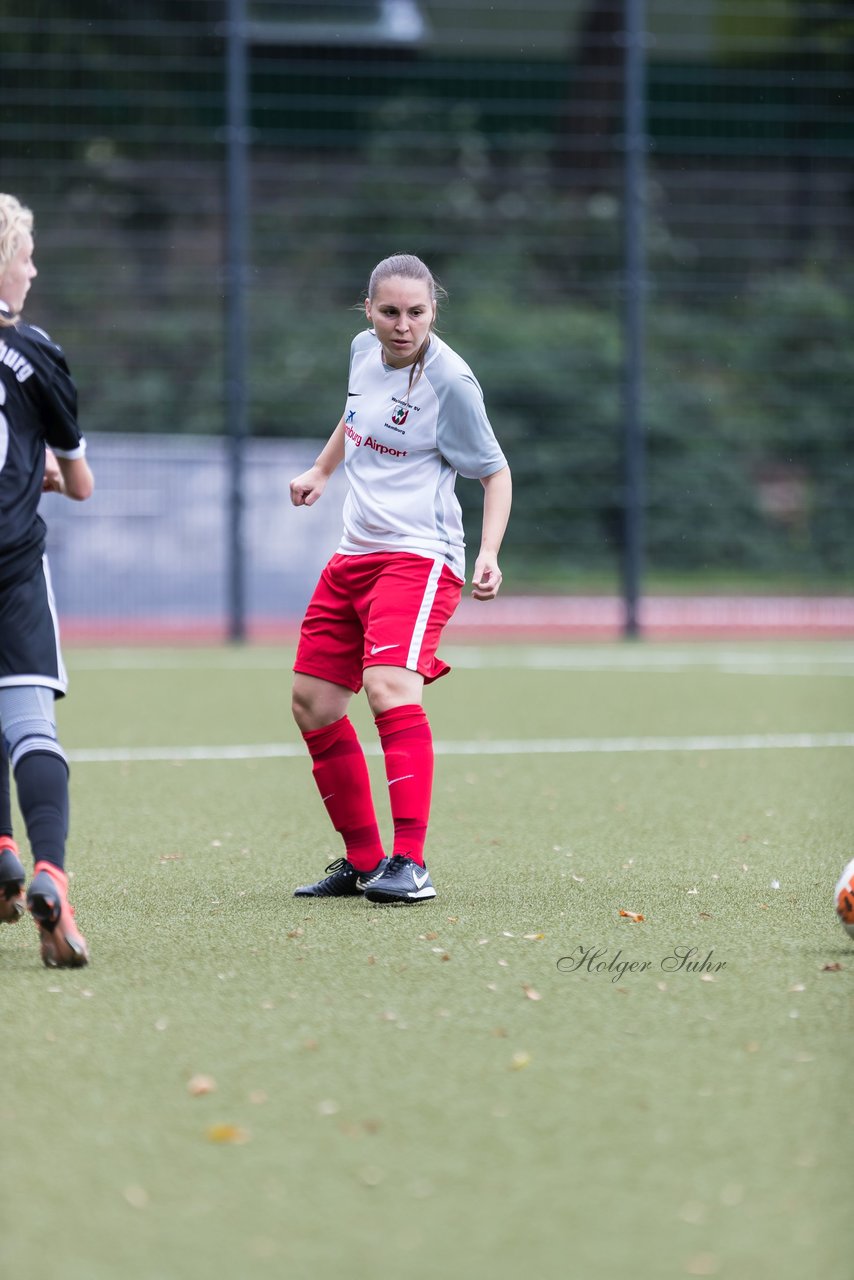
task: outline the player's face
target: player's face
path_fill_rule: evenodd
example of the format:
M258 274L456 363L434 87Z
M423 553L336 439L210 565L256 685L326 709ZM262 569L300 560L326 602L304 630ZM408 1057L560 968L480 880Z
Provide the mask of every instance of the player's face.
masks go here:
M385 361L393 367L402 368L413 363L433 324L436 309L426 282L399 277L389 277L378 286L374 297L366 301L366 314L382 345Z
M37 273L33 260L34 246L32 236L28 233L24 233L18 251L6 266L4 273L0 278L0 299L6 303L14 314L21 313L32 280Z

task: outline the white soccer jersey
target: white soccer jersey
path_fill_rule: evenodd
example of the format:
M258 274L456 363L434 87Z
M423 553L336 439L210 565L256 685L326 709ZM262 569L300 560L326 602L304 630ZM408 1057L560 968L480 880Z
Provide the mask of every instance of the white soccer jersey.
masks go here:
M472 479L484 479L507 465L487 417L481 388L467 364L437 336L432 334L423 370L408 395L410 367L395 369L384 363L382 348L373 331L365 331L352 342L348 394L344 416L346 473L350 488L344 506L344 530L339 550L342 554L364 554L380 551L406 551L443 559L459 578L465 579L464 542L461 509L454 492L457 473Z

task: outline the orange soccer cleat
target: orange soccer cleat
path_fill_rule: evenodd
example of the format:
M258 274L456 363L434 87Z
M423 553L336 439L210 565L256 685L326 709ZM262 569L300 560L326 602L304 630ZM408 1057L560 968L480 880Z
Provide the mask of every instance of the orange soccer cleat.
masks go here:
M11 837L4 835L0 837L0 922L15 923L22 917L25 908L23 888L25 877L24 868L20 861L18 847Z
M835 889L835 905L838 917L849 936L854 937L854 858L845 867Z
M27 892L27 906L39 930L42 960L48 968L83 967L89 962L88 947L75 922L74 911L67 899L67 876L61 869L47 862L38 862Z

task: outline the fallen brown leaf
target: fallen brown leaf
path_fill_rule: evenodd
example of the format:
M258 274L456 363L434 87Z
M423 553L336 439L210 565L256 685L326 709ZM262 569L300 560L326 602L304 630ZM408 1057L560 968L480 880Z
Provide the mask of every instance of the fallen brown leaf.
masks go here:
M241 1145L247 1143L250 1139L249 1132L240 1126L229 1123L219 1123L209 1127L206 1132L208 1140L217 1144L226 1144Z

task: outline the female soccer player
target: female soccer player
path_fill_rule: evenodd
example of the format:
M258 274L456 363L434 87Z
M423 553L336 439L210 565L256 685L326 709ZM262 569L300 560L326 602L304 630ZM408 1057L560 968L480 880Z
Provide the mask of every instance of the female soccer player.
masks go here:
M19 852L13 833L8 755L2 733L0 731L0 858L4 850L9 849L17 859ZM45 451L45 471L42 486L43 492L63 492L62 476L55 456L48 446ZM15 903L11 905L6 895L6 889L10 888L9 882L5 882L0 878L0 921L10 919L14 922L19 918L21 902L20 891L14 891ZM2 875L2 861L0 861L0 876Z
M45 481L46 444L56 456L58 479L49 485L79 501L90 497L94 485L78 423L76 391L62 352L44 332L19 319L36 269L33 262L32 213L13 196L0 193L0 726L14 773L18 799L36 867L25 900L39 931L43 963L52 967L78 967L88 963L88 949L68 901L64 864L68 819L68 767L55 730L54 700L66 692L67 678L60 650L54 602L44 548L46 527L36 511ZM0 920L14 922L24 911L24 871L12 836L0 832Z
M397 255L379 262L370 279L364 310L371 328L352 342L347 400L343 416L313 467L290 482L291 501L309 507L321 497L330 475L343 459L349 484L341 544L322 574L303 621L294 669L293 712L312 758L314 778L333 824L344 840L345 856L327 867L324 879L296 890L294 896L333 897L361 894L374 903L413 904L436 897L423 857L433 781L433 748L430 726L422 706L423 687L451 669L435 654L442 631L459 604L465 573L461 509L453 491L457 473L480 480L484 489L482 540L473 575L473 597L484 602L495 598L502 580L497 558L511 508L511 474L486 415L481 388L466 363L434 333L438 289L428 268L415 256ZM347 714L349 699L364 686L384 754L394 832L391 856L386 858L378 829L364 754Z

